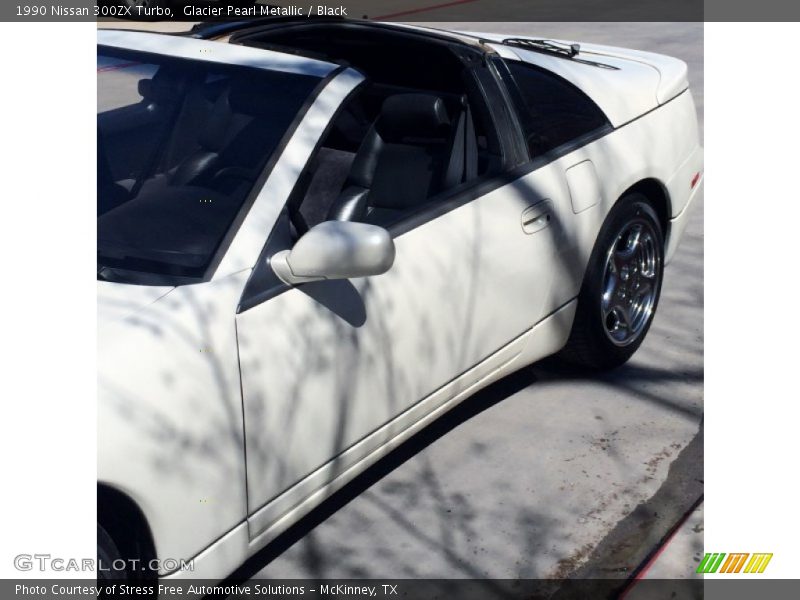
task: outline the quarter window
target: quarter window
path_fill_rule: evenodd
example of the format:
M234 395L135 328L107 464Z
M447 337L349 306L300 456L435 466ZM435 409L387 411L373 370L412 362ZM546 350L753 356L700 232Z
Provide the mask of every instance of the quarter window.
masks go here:
M506 61L512 80L510 90L518 111L530 154L534 157L541 155L583 136L608 125L608 120L591 99L573 85L557 75L535 66L513 61Z

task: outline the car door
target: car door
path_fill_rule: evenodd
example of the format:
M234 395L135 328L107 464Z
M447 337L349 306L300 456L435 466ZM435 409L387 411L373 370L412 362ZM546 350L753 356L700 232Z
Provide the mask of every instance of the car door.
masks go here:
M384 426L469 367L473 354L465 351L464 339L479 317L474 306L481 273L469 258L479 244L480 228L471 204L461 210L432 221L396 239L396 257L393 267L384 275L354 280L316 282L294 287L238 315L237 320L245 420L248 473L248 499L251 511L262 507L291 488L295 488L257 520L263 527L309 494L323 486L389 439L391 432Z
M310 495L324 493L336 478L510 357L502 353L544 313L550 301L551 263L558 242L556 213L563 197L563 177L550 169L509 183L507 176L477 182L393 229L396 259L387 274L350 280L316 282L283 289L239 308L237 328L246 434L247 485L252 537L260 533Z

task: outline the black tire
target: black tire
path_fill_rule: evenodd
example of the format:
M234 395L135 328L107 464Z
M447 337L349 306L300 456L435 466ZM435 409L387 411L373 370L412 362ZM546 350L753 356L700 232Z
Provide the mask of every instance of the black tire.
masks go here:
M99 522L97 525L97 575L98 583L103 584L128 579L129 575L126 570L121 570L113 567L122 565L123 557L118 547L112 538Z
M141 555L127 556L110 534L108 530L98 523L97 528L97 584L100 591L99 598L116 598L120 594L108 593L107 587L122 583L129 585L129 594L133 597L144 600L157 598L157 575L155 571L145 570Z
M602 226L590 258L579 295L574 323L567 343L558 356L563 361L589 370L606 370L616 368L628 361L640 346L648 331L657 308L663 276L664 237L660 221L646 196L635 192L622 198L613 209ZM630 235L639 227L646 232L648 241L647 265L651 264L651 254L654 254L655 271L651 278L623 269L624 277L617 277L611 256L619 256L627 250L628 238L622 239L626 231ZM634 310L639 286L654 290L647 294L647 310L638 314L639 319L635 321L636 327L628 326L630 339L625 339L625 323L633 319L618 319L616 309L606 313L609 296L619 303L627 303L631 310L623 311L627 316ZM637 264L636 272L641 261L630 259ZM610 294L608 289L614 289L616 293Z

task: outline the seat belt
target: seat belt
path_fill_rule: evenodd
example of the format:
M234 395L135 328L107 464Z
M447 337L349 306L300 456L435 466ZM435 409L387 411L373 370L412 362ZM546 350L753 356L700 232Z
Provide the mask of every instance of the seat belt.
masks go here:
M443 182L443 190L448 190L462 183L464 174L465 140L465 112L461 111L455 131L449 162Z
M464 157L465 171L464 181L469 182L477 177L478 163L478 157L477 138L469 104L467 101L465 116L465 139L464 143L465 149Z
M478 153L476 133L469 103L465 101L463 110L460 115L456 128L450 160L444 182L444 189L446 190L465 182L471 181L477 177L478 163Z

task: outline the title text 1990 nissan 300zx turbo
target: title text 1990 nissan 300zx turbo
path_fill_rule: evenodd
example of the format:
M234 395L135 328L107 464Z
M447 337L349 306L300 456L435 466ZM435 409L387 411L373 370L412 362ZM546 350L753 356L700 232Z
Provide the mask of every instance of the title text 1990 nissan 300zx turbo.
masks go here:
M98 301L99 313L98 554L103 564L168 558L193 562L193 571L171 568L163 561L147 576L223 578L294 522L418 430L483 386L550 354L595 370L623 364L641 344L656 311L664 267L674 253L693 202L703 191L703 160L685 63L665 56L609 47L341 20L279 19L199 26L185 36L103 29L98 32ZM104 576L140 576L128 567Z

